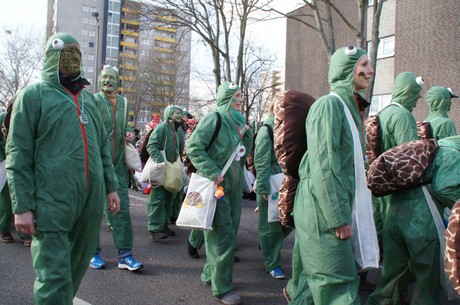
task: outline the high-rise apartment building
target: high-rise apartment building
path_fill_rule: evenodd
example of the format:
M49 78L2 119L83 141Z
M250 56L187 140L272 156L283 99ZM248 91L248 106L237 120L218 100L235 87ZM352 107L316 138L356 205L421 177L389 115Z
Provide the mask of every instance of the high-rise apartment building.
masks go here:
M395 78L400 72L409 71L423 77L425 81L422 92L422 96L413 112L417 120L423 120L428 115L429 111L425 97L426 91L433 85L452 87L456 92L460 92L460 70L457 65L460 60L460 20L458 12L460 11L460 0L445 0L433 5L433 1L423 0L384 0L379 30L380 42L379 46L374 89L370 112L374 112L382 108L390 100ZM328 59L317 33L299 22L288 18L287 23L286 62L285 70L286 80L286 89L296 89L304 91L316 97L329 93L329 84L327 83ZM355 36L334 12L334 26L337 48L355 43ZM335 0L334 3L349 20L357 20L357 4L353 1ZM368 0L367 17L367 45L370 45L372 16L372 10L375 0ZM460 109L454 101L449 115L455 122L460 133ZM299 8L289 14L294 15L306 14L306 8Z
M48 0L48 14L47 37L58 31L71 33L79 40L83 54L83 62L85 77L93 84L87 89L97 92L97 75L105 64L119 68L121 83L120 92L130 100L133 125L142 128L152 117L156 113L161 113L166 106L176 104L188 108L189 99L191 32L175 25L175 20L168 11L154 6L147 7L133 0Z

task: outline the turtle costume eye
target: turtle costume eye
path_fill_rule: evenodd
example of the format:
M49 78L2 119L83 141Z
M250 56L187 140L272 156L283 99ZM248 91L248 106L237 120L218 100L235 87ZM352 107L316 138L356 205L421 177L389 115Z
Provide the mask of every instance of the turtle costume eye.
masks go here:
M346 48L345 49L345 54L349 56L354 55L357 53L357 48L354 46L351 45Z
M422 77L418 77L417 76L416 81L419 86L423 86L424 85L424 81Z
M52 48L56 50L62 50L64 48L64 44L63 40L59 39L55 39L52 43Z
M237 88L237 84L232 82L231 85L230 83L228 88L232 90L235 90Z

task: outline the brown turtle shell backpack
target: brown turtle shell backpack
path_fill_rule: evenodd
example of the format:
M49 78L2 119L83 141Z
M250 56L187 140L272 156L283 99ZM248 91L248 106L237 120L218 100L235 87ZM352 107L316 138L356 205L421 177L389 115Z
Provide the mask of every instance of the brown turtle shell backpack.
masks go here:
M398 146L394 147L377 157L369 167L367 175L367 183L368 187L375 196L379 197L387 195L399 190L424 184L424 176L427 170L431 165L439 145L435 139L429 139L427 140L419 140L408 142Z
M460 226L460 200L458 200L453 207L450 215L449 220L448 226L444 234L446 245L444 260L445 267L445 271L453 287L457 294L460 294L460 279L459 281L460 274L459 270L460 254L460 236L459 232Z

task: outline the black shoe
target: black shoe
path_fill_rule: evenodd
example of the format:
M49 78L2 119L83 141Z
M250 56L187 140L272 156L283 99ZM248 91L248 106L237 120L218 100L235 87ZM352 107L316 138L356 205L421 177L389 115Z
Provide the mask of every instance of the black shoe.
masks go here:
M175 217L170 217L170 223L174 225L176 224L177 218Z
M10 243L14 242L14 236L10 233L12 232L8 232L4 233L1 233L0 236L0 241L4 243Z
M151 239L154 240L158 240L165 239L170 235L164 232L151 232Z
M240 262L240 261L239 257L235 256L234 257L234 262L236 263Z
M191 258L195 259L199 259L200 257L200 256L197 249L195 248L190 244L188 240L187 239L188 254Z
M176 234L176 232L171 229L167 226L165 226L163 230L161 232L168 234L168 236L175 236Z

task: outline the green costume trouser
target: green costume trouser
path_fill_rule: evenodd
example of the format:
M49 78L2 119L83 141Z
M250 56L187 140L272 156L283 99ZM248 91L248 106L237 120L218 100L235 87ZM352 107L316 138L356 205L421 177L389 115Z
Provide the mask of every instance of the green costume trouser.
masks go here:
M177 193L171 193L165 190L161 185L157 187L152 187L151 193L147 204L148 230L152 232L158 232L164 229L167 224L169 223L169 219L171 215L172 206L175 197Z
M239 182L239 187L235 188L240 191L232 192L226 191L224 200L218 200L213 222L213 230L204 232L207 260L201 276L201 280L207 283L211 283L212 291L213 296L219 296L233 290L232 277L233 277L234 257L236 237L240 221L242 208L241 204L242 196L242 186Z
M202 230L192 230L190 233L188 240L191 245L196 249L201 249L204 243L204 234Z
M0 233L6 233L11 232L12 227L14 223L14 215L12 211L12 208L10 194L7 181L0 194ZM22 239L30 238L30 235L19 233L19 237Z
M7 184L6 182L5 185L1 192L0 197L0 233L7 233L11 231L12 226L14 222L14 216L12 212L11 200Z
M307 277L303 269L300 252L299 251L299 246L296 237L294 244L292 255L292 278L288 282L286 286L287 293L291 299L290 305L313 305L313 298L311 292L308 287L308 282Z
M292 230L282 226L280 222L268 222L268 202L262 198L258 193L257 196L257 204L259 208L258 221L258 231L259 243L262 253L263 263L266 271L269 272L277 267L281 267L281 248L284 240Z
M399 302L399 292L403 291L410 282L407 279L409 271L414 277L416 282L411 304L425 304L430 305L439 303L439 282L440 276L439 272L440 246L435 225L427 204L423 199L415 201L398 200L397 196L403 196L407 198L417 198L417 194L413 194L412 190L395 193L391 202L387 202L387 214L384 220L383 239L383 247L385 251L383 258L382 276L377 288L369 297L366 304L393 304Z
M104 199L97 196L88 196L83 203L71 202L74 206L72 215L66 215L69 219L56 225L55 229L51 230L52 224L47 224L47 231L41 231L39 225L36 237L32 241L31 250L33 266L37 276L34 285L35 305L71 305L88 266L88 262L93 255L98 243L103 208L102 203ZM38 202L36 213L37 217L49 210L46 203ZM65 229L69 223L73 224L69 230Z
M338 239L333 231L327 228L326 222L322 215L322 211L317 207L318 201L310 196L308 192L297 193L294 209L294 219L296 226L296 237L298 241L302 264L307 277L309 287L315 304L342 305L360 305L360 300L358 295L359 279L357 272L355 260L352 248L351 239L345 240ZM301 180L297 188L308 190L313 188L309 185L309 180ZM297 201L299 194L304 197Z
M117 193L120 199L120 211L113 216L108 208L107 201L106 202L104 212L108 222L113 227L112 235L115 247L119 250L125 250L132 249L133 245L133 232L131 219L130 212L130 205L128 189L127 183L128 175L126 170L126 177L118 175L117 176L119 183L119 187Z
M178 217L182 204L183 200L183 193L184 195L183 187L176 195L173 201L170 218L178 219L176 218Z

